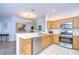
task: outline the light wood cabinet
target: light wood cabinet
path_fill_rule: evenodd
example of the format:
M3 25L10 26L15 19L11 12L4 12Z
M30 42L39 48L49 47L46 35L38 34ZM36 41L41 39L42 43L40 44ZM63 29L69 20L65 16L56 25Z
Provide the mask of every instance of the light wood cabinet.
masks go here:
M73 22L74 17L70 17L70 18L61 19L60 22L60 24L70 23L74 23Z
M42 48L44 48L50 45L51 45L53 40L52 35L46 35L41 37L42 41L41 39L41 44Z
M61 19L60 21L60 25L65 23L66 22L65 19Z
M47 24L47 28L49 29L53 29L60 28L60 25L63 24L68 23L72 23L74 28L79 28L79 16L74 17L66 18L54 21L48 21Z
M53 34L50 34L49 37L49 44L50 46L53 42Z
M53 43L58 44L59 44L59 34L53 34Z
M42 36L41 39L41 44L42 48L45 48L46 46L46 42L45 44L46 41L44 36Z
M73 48L75 49L79 49L79 36L73 36Z
M79 28L79 17L74 17L74 28Z
M47 21L47 29L51 29L51 21Z
M48 38L46 36L42 36L42 38L41 42L42 48L44 48L48 46Z
M20 38L20 55L31 55L32 53L32 40L30 39L24 39Z
M53 29L60 28L60 20L56 20L58 21L52 21L51 24L51 28Z
M74 17L69 17L71 18L66 18L65 21L65 23L73 23L73 21Z

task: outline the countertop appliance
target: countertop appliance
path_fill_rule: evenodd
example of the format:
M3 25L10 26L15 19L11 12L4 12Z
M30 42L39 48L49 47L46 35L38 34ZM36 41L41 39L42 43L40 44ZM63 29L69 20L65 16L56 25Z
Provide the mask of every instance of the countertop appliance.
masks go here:
M60 27L61 30L60 33L59 37L60 45L68 48L72 48L73 35L73 30L72 32L73 27L72 23L64 23L66 24L62 24Z
M49 31L49 33L53 33L53 31Z
M41 44L41 37L34 37L33 40L33 55L35 55L39 53L42 49Z

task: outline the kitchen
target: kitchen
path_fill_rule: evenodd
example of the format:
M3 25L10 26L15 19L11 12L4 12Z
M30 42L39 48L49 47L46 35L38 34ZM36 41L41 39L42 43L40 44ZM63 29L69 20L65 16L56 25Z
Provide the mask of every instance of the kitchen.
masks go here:
M15 45L16 49L15 47L16 52L15 55L43 55L41 54L50 55L73 55L73 54L77 55L78 54L79 56L79 33L78 35L79 29L79 11L78 13L79 8L79 4L77 3L75 4L71 3L67 3L61 4L63 3L58 3L52 4L54 3L49 3L43 4L45 3L38 4L33 3L35 4L27 3L29 4L25 3L27 4L1 4L0 6L2 7L0 13L1 11L0 22L0 33L4 34L7 33L9 34L9 38L8 42L13 42L13 40L16 44ZM3 38L1 43L4 42ZM54 50L56 51L53 51Z

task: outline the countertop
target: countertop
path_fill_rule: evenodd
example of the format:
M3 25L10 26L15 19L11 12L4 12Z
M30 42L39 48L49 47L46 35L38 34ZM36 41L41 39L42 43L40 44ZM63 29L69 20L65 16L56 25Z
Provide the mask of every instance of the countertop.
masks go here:
M46 35L49 35L49 33L45 33L41 34L37 33L16 33L16 37L26 39L31 38L38 37Z

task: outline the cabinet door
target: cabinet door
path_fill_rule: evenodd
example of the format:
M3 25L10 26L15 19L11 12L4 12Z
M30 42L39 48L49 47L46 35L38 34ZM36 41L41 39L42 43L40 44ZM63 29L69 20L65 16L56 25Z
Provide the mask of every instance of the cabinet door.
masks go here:
M72 16L71 18L67 18L65 19L65 23L73 23L73 19L74 19Z
M49 44L49 39L48 35L43 36L46 38L44 38L45 40L45 46L46 48Z
M50 46L53 42L53 35L51 35L53 34L49 35L49 44Z
M66 19L61 19L60 21L60 25L65 23L66 21Z
M54 34L50 35L50 44L54 43L53 42L53 35Z
M47 46L51 45L50 44L50 36L48 34L46 37L47 42Z
M73 39L73 48L78 49L79 49L79 36L74 36Z
M51 21L47 21L47 29L51 29Z
M55 21L52 21L51 26L52 29L60 28L60 24L59 20Z
M79 28L79 17L74 17L74 28Z
M20 39L20 54L23 55L31 55L32 53L32 46L31 39Z
M45 48L46 44L45 41L45 37L43 35L41 38L41 43L42 49Z
M59 44L59 34L53 34L53 43L58 44Z
M46 36L42 36L42 38L41 42L42 48L44 48L48 46L49 44L49 38L46 34Z

